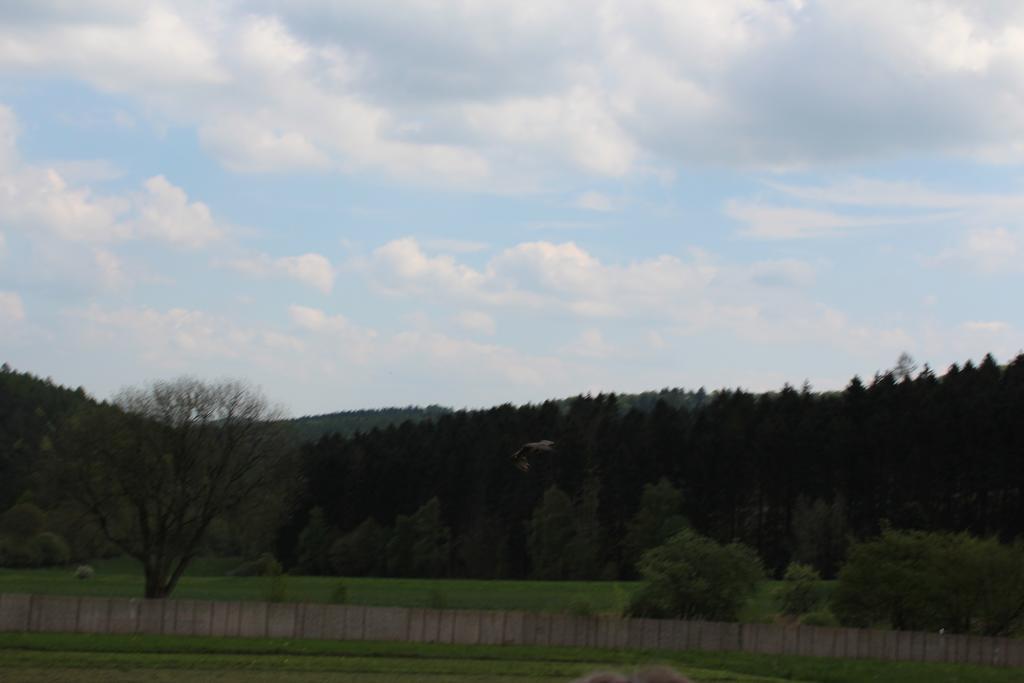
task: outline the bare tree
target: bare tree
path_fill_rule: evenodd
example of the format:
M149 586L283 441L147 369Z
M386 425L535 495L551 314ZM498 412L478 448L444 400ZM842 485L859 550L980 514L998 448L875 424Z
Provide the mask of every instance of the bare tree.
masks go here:
M110 404L90 406L71 417L58 435L52 453L52 475L62 494L94 519L104 534L119 550L143 563L146 598L165 598L171 593L191 561L197 556L210 523L216 518L235 511L266 493L280 476L278 467L288 446L274 420L280 416L257 389L238 381L207 383L188 377L123 390Z

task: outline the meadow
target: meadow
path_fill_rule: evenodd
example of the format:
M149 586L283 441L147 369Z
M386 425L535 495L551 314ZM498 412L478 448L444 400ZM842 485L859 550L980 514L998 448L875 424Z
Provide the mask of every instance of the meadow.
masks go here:
M659 664L672 665L698 682L769 683L804 680L808 683L1009 683L1020 680L1020 671L959 665L826 659L729 653L472 646L399 643L303 641L255 639L57 634L0 634L0 679L34 683L66 681L129 683L273 681L277 682L418 683L563 683L595 670L625 670ZM345 584L346 601L353 604L523 610L578 613L583 609L597 613L621 612L637 582L563 582L287 577L288 601L331 602L339 583ZM77 580L70 569L0 570L0 592L140 597L143 583L134 562L117 559L94 562L95 578ZM224 576L238 561L227 559L207 559L196 562L173 596L181 599L260 600L265 597L267 578ZM765 582L745 610L744 619L769 621L778 617L775 582Z
M361 605L474 609L516 610L581 614L622 614L632 594L639 586L639 582L561 581L520 581L449 579L347 578L334 577L289 576L286 580L286 601L326 603L339 600L336 592L340 584L344 586L344 603ZM141 597L143 590L143 581L137 562L125 559L110 559L93 562L96 573L92 579L76 579L68 568L22 570L0 569L0 592L57 595L75 595L105 597ZM237 559L210 558L197 560L180 582L171 598L237 601L265 600L268 580L263 577L232 577L225 574L240 563ZM742 612L741 622L773 622L780 610L774 591L779 582L765 581Z
M348 683L480 683L491 680L506 683L565 683L587 672L599 670L625 671L657 664L672 666L698 682L769 683L789 681L824 683L1014 683L1020 680L1019 670L962 665L827 659L733 653L677 652L561 648L468 646L360 642L288 641L265 639L212 639L159 636L107 636L44 634L0 634L0 678L28 683L60 681L115 682L281 681L287 683L311 683L315 681L344 681Z

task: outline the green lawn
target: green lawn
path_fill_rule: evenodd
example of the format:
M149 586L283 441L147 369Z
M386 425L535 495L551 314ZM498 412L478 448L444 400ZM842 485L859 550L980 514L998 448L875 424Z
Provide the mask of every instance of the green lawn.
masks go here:
M348 603L366 605L511 610L583 613L621 613L639 584L635 582L597 582L454 580L313 577L287 577L287 600L295 602L329 602L339 582L345 583ZM144 584L137 564L129 559L95 561L96 576L88 580L76 580L71 569L0 570L0 592L13 593L123 597L141 597ZM173 594L174 599L264 600L267 580L259 577L229 577L224 574L239 564L237 559L201 559L194 563ZM763 583L754 597L741 613L741 621L770 623L779 611L775 590L778 582Z
M46 681L120 682L275 681L302 683L317 681L347 681L353 683L482 683L489 680L510 683L565 683L587 672L598 670L627 670L655 664L671 665L699 682L772 683L799 681L811 683L1019 683L1021 671L947 664L893 663L725 653L618 651L559 648L466 646L250 639L211 639L153 636L100 636L53 634L0 634L0 679L32 683Z
M567 612L575 610L596 613L621 611L628 602L630 593L637 587L635 583L619 582L497 581L313 577L302 576L286 578L288 602L329 602L338 584L344 582L348 603L370 605ZM0 592L63 595L142 597L144 582L136 569L122 562L95 563L96 573L93 579L79 580L68 569L0 570ZM260 577L227 577L216 562L210 561L197 567L182 578L172 598L240 601L265 599L267 579Z

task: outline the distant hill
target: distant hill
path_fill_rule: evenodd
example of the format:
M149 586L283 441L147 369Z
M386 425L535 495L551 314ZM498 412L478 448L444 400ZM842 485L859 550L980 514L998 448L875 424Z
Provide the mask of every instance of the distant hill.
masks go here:
M376 428L384 428L408 421L417 422L435 418L452 413L453 409L437 405L430 405L426 407L414 406L356 410L302 417L284 421L293 429L298 441L315 441L325 435L338 434L345 436L368 432Z
M94 400L81 387L74 389L55 384L51 379L15 371L5 363L0 368L0 511L5 510L30 486L29 478L40 447L64 417L82 403Z
M26 487L25 474L42 438L50 434L60 419L82 401L95 401L80 387L73 389L57 384L51 379L13 370L8 364L0 366L0 505L8 504ZM346 437L408 422L415 423L438 418L455 412L454 408L438 405L355 410L301 417L285 421L299 442L315 441L325 435L336 434ZM624 414L632 410L649 413L660 400L672 407L693 410L703 406L713 396L703 389L692 391L676 388L615 395L619 411ZM578 397L572 397L554 401L564 413Z
M425 407L413 406L355 410L301 417L285 421L300 442L315 441L326 435L337 434L345 437L398 425L408 421L415 423L438 418L456 412L453 408L439 405L430 405ZM694 410L706 404L713 397L702 388L696 391L674 388L665 388L660 390L629 394L616 394L615 399L622 415L634 409L642 413L650 412L658 402L662 401L672 408ZM564 413L578 396L553 401Z

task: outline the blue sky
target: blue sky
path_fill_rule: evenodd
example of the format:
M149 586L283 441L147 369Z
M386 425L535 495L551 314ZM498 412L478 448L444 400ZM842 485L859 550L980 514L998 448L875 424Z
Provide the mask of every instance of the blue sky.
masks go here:
M294 415L375 406L439 403L459 407L533 401L591 391L634 391L671 386L772 390L787 382L828 390L892 366L901 351L939 368L990 352L1003 361L1021 352L1024 309L1017 300L1024 272L1024 5L1014 2L789 0L490 2L276 2L26 2L0 5L0 360L105 397L124 386L182 374L249 379Z

